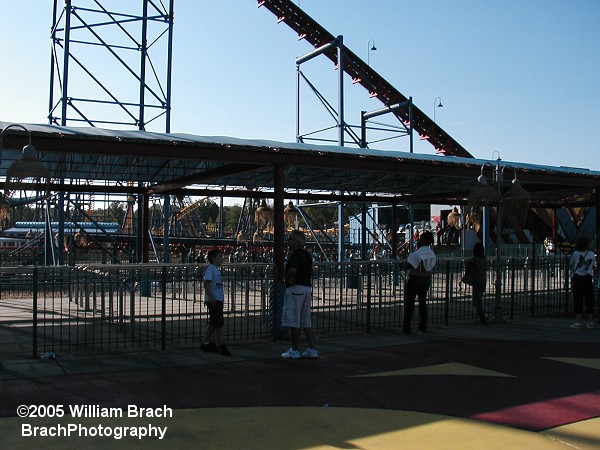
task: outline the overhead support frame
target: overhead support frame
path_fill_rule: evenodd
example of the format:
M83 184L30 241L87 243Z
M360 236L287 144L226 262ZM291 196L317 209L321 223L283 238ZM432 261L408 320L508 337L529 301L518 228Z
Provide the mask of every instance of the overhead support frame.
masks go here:
M393 113L404 108L408 108L408 125L403 123L404 129L401 135L408 135L410 141L409 145L410 149L410 153L413 153L413 129L412 125L413 107L412 97L408 97L410 98L406 101L392 105L369 112L361 111L361 129L360 148L368 148L367 133L368 128L367 124L369 120L386 114Z
M48 119L50 124L65 126L74 123L84 123L91 127L109 124L146 130L148 125L160 119L164 121L164 131L170 133L171 105L171 85L174 0L169 0L167 6L152 0L142 0L140 13L131 10L132 3L120 1L118 6L104 7L101 0L95 0L95 8L77 4L81 0L55 0L51 33L52 49ZM113 64L109 69L112 75L117 74L118 84L103 78L107 65ZM137 99L130 96L137 91Z

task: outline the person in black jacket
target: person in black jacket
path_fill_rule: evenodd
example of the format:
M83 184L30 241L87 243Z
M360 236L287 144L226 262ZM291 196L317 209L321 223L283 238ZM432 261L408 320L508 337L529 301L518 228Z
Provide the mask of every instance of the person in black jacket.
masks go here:
M312 266L312 255L304 248L305 242L305 236L300 230L294 230L290 233L288 244L290 251L285 270L285 277L286 289L283 309L282 326L290 327L291 341L291 346L286 352L282 353L282 357L288 359L297 359L302 356L308 358L318 358L318 353L314 346L314 340L312 328L311 313L312 292L311 288ZM301 354L298 348L301 328L303 329L309 345L308 349Z
M486 275L487 263L484 247L482 243L478 242L473 246L473 256L467 263L465 271L472 279L472 297L473 305L479 318L481 324L487 325L488 323L483 310L482 301L486 289L487 273Z

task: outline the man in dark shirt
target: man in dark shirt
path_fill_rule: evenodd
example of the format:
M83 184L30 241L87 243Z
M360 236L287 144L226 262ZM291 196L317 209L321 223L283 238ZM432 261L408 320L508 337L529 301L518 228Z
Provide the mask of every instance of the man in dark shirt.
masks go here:
M311 287L312 265L312 257L308 251L304 249L305 237L303 233L298 230L293 230L290 234L288 243L290 251L287 262L285 272L286 289L283 309L282 326L290 327L292 347L282 354L282 358L297 359L303 356L309 358L318 358L318 353L314 346L314 341L311 318L311 312L312 292ZM301 354L298 348L301 327L304 331L309 345L307 350Z

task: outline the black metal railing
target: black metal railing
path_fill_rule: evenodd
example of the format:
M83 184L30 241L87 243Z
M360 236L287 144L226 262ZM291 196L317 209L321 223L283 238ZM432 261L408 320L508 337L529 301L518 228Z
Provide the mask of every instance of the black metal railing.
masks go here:
M207 319L202 279L205 264L107 264L71 267L24 266L0 268L0 324L11 329L18 337L17 351L25 356L51 351L65 353L174 348L198 346L202 339ZM405 275L400 260L315 263L313 278L313 328L320 337L394 330L401 328ZM572 311L567 258L512 257L501 259L501 299L504 318L510 318L566 314ZM274 339L277 330L276 307L282 300L282 289L273 289L273 264L226 264L221 268L226 292L224 337L230 342L256 341ZM458 284L464 269L464 258L438 258L428 299L429 322L432 327L472 322L476 319L469 287ZM488 261L488 282L483 309L492 317L495 310L495 258Z

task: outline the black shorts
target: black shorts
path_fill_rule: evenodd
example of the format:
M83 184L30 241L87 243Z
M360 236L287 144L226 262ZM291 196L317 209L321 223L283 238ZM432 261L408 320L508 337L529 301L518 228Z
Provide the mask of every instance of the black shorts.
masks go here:
M208 324L216 328L220 328L224 326L224 315L223 317L224 302L220 301L214 302L205 302L208 309L209 315L209 319Z

